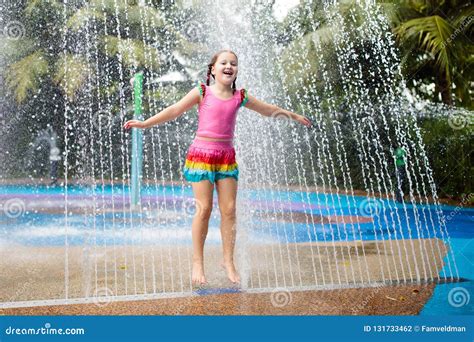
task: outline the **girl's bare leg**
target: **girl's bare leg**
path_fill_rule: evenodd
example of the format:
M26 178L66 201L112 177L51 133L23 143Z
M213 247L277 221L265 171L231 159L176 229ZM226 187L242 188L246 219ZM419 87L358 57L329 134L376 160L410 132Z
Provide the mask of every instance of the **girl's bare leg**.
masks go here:
M206 283L206 280L204 272L204 256L203 252L205 240L207 235L209 221L212 210L212 205L214 185L207 180L197 182L192 182L192 185L195 199L196 211L193 219L192 226L193 255L192 282L197 285Z
M236 283L240 282L240 278L235 268L233 256L234 256L234 250L236 234L236 204L237 182L234 178L228 177L216 181L216 187L218 195L218 202L221 215L221 233L223 245L223 254L224 258L223 265L226 270L228 278L233 282Z

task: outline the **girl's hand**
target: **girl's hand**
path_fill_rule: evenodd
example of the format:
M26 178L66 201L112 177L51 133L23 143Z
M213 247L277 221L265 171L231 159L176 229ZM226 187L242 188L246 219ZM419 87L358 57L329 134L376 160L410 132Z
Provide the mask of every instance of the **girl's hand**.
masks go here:
M297 114L296 115L294 118L294 120L299 122L304 125L308 127L311 127L312 125L312 121L311 123L310 119L305 116Z
M124 128L126 129L135 128L139 128L143 129L146 128L144 122L139 120L129 120L124 124Z

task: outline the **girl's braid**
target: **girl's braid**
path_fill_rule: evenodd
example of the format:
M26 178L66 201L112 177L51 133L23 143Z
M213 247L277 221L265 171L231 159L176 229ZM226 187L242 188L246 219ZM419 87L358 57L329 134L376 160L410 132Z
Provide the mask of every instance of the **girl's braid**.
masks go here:
M209 64L208 67L207 77L206 81L206 85L209 86L210 84L210 80L211 72L213 64ZM214 77L213 74L212 76Z

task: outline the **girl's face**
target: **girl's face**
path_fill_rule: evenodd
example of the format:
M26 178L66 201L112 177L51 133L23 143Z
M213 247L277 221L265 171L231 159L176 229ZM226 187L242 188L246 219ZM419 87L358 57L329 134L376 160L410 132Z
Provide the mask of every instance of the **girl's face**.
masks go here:
M211 73L215 76L216 82L219 82L225 85L231 85L237 77L238 69L238 64L237 57L232 53L228 52L224 52L220 54L212 68Z

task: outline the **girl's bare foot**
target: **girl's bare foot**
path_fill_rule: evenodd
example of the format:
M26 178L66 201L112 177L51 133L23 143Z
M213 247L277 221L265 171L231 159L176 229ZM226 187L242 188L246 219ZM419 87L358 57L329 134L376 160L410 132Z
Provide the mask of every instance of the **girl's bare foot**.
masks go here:
M227 273L227 275L230 281L234 283L240 283L240 278L235 267L233 262L222 262L221 265L221 267L225 269Z
M193 262L192 275L192 280L193 284L198 285L202 285L207 283L204 273L204 270L202 262Z

